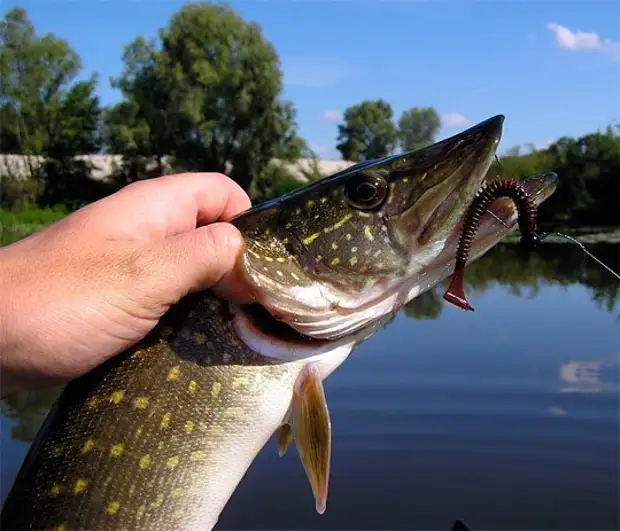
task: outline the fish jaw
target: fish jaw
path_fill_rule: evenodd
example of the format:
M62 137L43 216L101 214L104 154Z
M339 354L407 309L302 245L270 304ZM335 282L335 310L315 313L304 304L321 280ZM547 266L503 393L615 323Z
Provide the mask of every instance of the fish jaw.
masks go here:
M258 206L232 221L245 236L246 246L240 270L259 302L275 317L306 336L323 339L337 339L362 329L374 320L394 311L421 292L417 285L424 284L425 272L446 249L471 201L482 184L501 138L504 116L498 115L454 136L422 149L357 165L278 199ZM386 199L374 209L359 208L351 199L350 188L361 180L380 182Z

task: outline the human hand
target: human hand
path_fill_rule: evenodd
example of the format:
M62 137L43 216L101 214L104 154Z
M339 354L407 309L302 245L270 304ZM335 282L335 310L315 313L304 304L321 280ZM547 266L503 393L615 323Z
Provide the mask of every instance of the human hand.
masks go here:
M63 382L79 376L136 343L147 334L170 307L188 293L213 287L223 298L247 303L252 299L241 282L234 282L234 263L243 246L242 236L233 225L221 222L250 207L248 195L231 179L217 173L195 173L167 176L131 184L113 195L91 204L33 235L0 249L0 326L1 396L20 390Z

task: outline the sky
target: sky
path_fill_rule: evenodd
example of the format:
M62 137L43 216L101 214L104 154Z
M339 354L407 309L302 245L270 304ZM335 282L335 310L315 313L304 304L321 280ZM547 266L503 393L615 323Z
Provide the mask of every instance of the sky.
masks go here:
M284 98L292 101L298 111L299 132L322 158L341 158L335 148L341 114L347 107L367 99L381 98L391 103L396 119L411 106L434 106L441 115L442 125L438 140L456 133L470 125L500 113L506 116L500 153L516 145L533 144L541 149L561 136L580 136L620 122L620 3L615 0L429 0L425 1L397 0L236 0L228 3L247 21L257 22L279 55L284 76ZM100 77L98 93L104 106L119 101L120 95L110 87L109 78L122 72L122 49L137 36L153 37L186 2L171 0L0 0L1 13L18 5L24 7L38 34L51 32L67 40L83 59L84 77L96 71Z

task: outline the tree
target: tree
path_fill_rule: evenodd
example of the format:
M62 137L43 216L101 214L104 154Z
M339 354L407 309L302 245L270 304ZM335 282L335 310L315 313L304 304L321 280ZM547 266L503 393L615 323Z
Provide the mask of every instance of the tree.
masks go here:
M230 8L224 4L194 3L186 5L172 17L168 26L160 32L159 44L139 39L130 44L124 55L125 69L116 83L123 93L124 101L108 113L106 119L107 143L122 154L174 156L176 166L187 170L228 172L246 191L273 158L296 158L302 145L296 134L295 111L291 103L280 100L282 80L278 57L273 47L264 38L258 25L244 21Z
M88 178L89 168L84 163L76 162L73 157L78 154L89 154L99 149L99 128L100 108L95 92L97 80L95 75L86 81L74 82L82 67L78 54L70 48L67 42L51 34L38 37L23 8L15 8L7 12L0 26L0 115L2 122L0 141L4 153L44 157L44 165L35 164L29 157L29 176L51 193L50 200L61 200L50 190L63 186L61 182L67 173L76 177L80 171L83 177Z
M337 149L341 152L343 159L358 162L380 158L392 153L397 139L397 131L393 121L393 112L390 104L381 99L364 101L357 105L347 108L344 114L344 124L339 126L338 144Z
M437 134L440 128L440 118L436 110L432 107L421 108L417 107L414 107L402 113L398 123L398 133L401 149L405 151L419 149L434 143Z

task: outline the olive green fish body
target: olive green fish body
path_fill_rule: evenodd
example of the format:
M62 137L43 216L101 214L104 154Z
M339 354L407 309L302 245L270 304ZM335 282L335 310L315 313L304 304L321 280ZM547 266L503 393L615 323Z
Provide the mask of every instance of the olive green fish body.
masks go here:
M207 293L193 298L174 310L142 343L67 386L48 417L26 460L6 503L2 516L2 529L147 529L151 530L204 529L214 524L221 510L252 460L282 421L295 380L303 366L302 362L280 363L252 352L236 336L227 304Z

